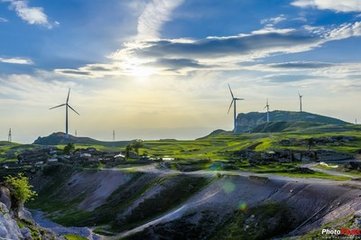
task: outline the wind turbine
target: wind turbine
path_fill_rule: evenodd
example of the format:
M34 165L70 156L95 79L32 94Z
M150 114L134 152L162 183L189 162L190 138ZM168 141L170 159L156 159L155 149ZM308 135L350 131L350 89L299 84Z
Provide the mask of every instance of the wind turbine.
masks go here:
M53 107L48 110L51 110L57 108L59 108L65 106L66 110L66 116L65 131L67 137L68 135L69 119L68 114L69 116L68 112L69 112L68 110L69 108L77 114L80 115L76 110L69 105L69 101L70 93L71 89L69 88L67 97L66 102L66 103L58 105L58 106Z
M300 104L300 112L303 112L302 99L303 97L304 96L299 93L301 92L298 92Z
M232 98L232 100L228 110L228 115L233 104L234 108L234 133L236 133L237 117L237 109L236 105L237 101L246 100L242 98L238 98L234 97L234 95L229 84L228 85Z
M267 109L267 123L271 122L270 121L270 117L269 113L270 107L268 99L267 98L266 107L265 105L264 109Z

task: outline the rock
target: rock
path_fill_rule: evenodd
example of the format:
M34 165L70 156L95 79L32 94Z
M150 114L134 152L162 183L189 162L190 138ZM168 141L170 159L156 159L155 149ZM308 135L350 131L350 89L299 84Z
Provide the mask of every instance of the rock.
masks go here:
M354 223L355 227L360 228L361 226L361 218L356 218Z
M358 210L360 211L356 211L354 214L354 217L359 218L361 218L361 210Z
M7 208L10 209L11 209L11 197L9 189L3 186L1 186L0 189L0 202L4 203Z
M0 213L0 239L9 239L14 240L23 239L23 236L15 220L11 217L9 213ZM6 206L4 205L4 203L2 207Z
M19 207L21 208L18 211L18 217L19 219L24 220L30 223L35 224L35 222L33 218L31 213L23 207Z
M0 213L3 214L9 213L9 211L5 204L1 202L0 203Z
M29 229L25 227L20 230L23 236L26 240L32 240L31 232L30 229Z

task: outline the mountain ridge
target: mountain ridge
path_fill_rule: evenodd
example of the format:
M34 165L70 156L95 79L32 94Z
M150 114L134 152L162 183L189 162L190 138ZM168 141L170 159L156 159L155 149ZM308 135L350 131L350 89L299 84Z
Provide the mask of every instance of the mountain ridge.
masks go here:
M283 127L279 123L279 127L275 129L281 131L286 128L293 123L294 126L298 124L301 127L308 127L312 125L316 126L331 125L342 126L351 125L348 122L332 117L306 112L302 112L284 111L277 110L269 112L270 118L270 123L267 123L266 119L267 113L265 112L256 112L242 113L238 114L236 121L237 125L236 129L236 133L252 132L256 129L259 129L256 132L260 131L260 128L256 128L261 125L274 125L275 122L284 122Z
M39 137L35 140L33 144L44 145L55 145L72 143L77 144L101 145L108 146L123 146L127 145L130 141L102 141L98 140L88 137L78 137L71 135L66 136L66 134L62 132L56 132L44 137Z

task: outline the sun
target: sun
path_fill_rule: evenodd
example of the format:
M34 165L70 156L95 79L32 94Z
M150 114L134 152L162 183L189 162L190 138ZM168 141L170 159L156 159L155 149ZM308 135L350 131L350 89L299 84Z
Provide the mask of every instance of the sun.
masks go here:
M155 69L153 68L141 66L133 66L130 70L130 74L136 77L143 78L147 78L154 74L155 73Z
M147 61L137 58L129 58L125 61L124 65L124 69L127 74L134 77L143 79L148 78L152 75L156 73L156 69L153 67L147 65Z

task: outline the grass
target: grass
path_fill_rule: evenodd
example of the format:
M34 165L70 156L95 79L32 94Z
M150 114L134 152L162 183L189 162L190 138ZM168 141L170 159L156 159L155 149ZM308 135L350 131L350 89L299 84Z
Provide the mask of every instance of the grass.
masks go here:
M342 176L331 175L329 174L318 172L314 172L316 173L277 173L277 175L294 178L310 178L321 179L339 181L347 181L352 179L350 177Z
M65 239L68 240L87 240L87 238L77 235L71 234L66 234L68 235L64 235Z
M300 169L301 163L273 163L262 165L250 165L247 161L243 161L237 165L240 170L245 171L264 174L273 174L286 177L301 178L310 178L323 179L339 181L345 181L352 179L349 177L341 176L337 176L324 173L315 171L304 172Z
M237 210L233 216L223 225L211 239L216 240L221 240L225 239L230 240L247 239L251 240L268 239L289 231L294 225L291 213L287 206L277 203L269 202L250 209L244 208Z
M230 152L252 148L255 144L254 151L266 151L286 149L295 150L300 150L304 151L308 150L307 144L294 146L284 146L280 145L280 141L290 139L298 141L305 140L312 138L323 138L341 136L349 136L354 138L356 140L337 144L325 144L316 146L312 149L325 149L350 154L354 154L361 149L361 131L348 131L344 132L334 132L304 133L300 132L280 133L259 133L234 135L230 134L220 134L196 140L183 141L172 140L144 141L144 148L139 149L141 154L146 153L152 156L167 156L179 159L210 159L216 161L232 158Z
M323 224L320 228L313 230L302 236L298 236L297 240L298 239L303 240L308 240L313 239L311 240L326 239L325 236L326 235L322 235L322 229L339 229L342 227L346 228L350 228L352 226L353 222L353 215L351 214L352 215L347 215L343 217L339 218L336 219L326 224ZM343 237L341 236L337 236L333 238L332 237L326 238L329 239L343 239ZM352 238L347 238L346 236L346 239L354 239Z

